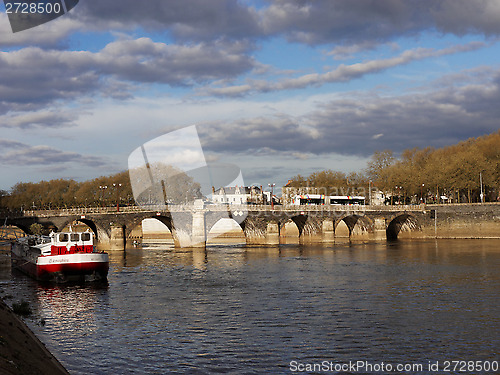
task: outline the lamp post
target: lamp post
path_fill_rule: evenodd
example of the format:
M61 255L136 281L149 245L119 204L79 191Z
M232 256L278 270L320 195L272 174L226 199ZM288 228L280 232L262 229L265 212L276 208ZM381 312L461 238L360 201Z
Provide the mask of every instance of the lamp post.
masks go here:
M484 203L483 185L482 180L482 172L480 172L480 197L481 203Z
M401 202L401 198L402 186L397 186L395 187L398 193L398 203L399 205L403 204Z
M272 184L268 184L269 187L271 187L271 193L270 197L271 205L272 209L274 209L273 192L273 189L275 185L273 182Z
M371 207L372 203L371 190L371 188L372 180L369 180L369 204Z
M116 204L117 212L119 212L119 189L122 185L121 183L115 184L117 183L113 183L114 188L115 186L116 192Z
M425 185L426 184L422 183L421 188L421 197L420 201L421 199L421 205L423 202L423 188Z

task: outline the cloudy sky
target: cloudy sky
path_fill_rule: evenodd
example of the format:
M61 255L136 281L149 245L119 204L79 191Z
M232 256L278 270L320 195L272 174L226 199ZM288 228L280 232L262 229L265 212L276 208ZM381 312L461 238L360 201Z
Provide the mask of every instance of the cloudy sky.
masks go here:
M8 189L18 182L58 178L84 180L125 170L129 154L142 144L176 129L196 124L207 159L240 165L246 184L282 184L292 176L325 169L355 171L363 169L374 150L391 149L396 152L415 147L439 147L499 130L500 115L500 1L494 0L146 0L83 0L68 14L33 29L13 33L2 3L0 11L0 189Z

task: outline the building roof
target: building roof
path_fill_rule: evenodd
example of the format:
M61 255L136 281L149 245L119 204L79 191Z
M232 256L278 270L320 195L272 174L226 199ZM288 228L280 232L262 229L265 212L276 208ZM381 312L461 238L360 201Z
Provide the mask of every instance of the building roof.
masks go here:
M225 187L215 190L215 194L224 195L231 195L242 194L240 195L247 194L251 194L252 190L257 193L260 193L260 188L255 186L246 187L242 186L235 186L233 187Z

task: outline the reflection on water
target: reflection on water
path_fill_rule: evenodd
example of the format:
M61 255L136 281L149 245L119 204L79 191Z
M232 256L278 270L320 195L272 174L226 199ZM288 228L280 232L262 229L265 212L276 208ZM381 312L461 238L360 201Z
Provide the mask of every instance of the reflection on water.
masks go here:
M36 297L39 303L38 310L39 314L43 317L44 323L50 331L64 335L64 333L70 331L77 335L86 335L96 330L98 325L96 321L96 308L97 303L102 304L107 298L107 284L89 285L48 285L38 284L36 291ZM98 299L99 294L102 298Z
M324 360L339 362L356 361L419 363L459 359L470 360L499 360L500 336L500 241L491 240L442 241L347 244L327 248L313 245L289 245L274 247L211 246L206 251L181 249L160 245L110 253L109 284L104 286L82 285L56 286L40 285L23 276L12 275L5 256L0 259L1 285L5 292L32 301L36 310L30 326L73 374L164 374L171 373L290 374L289 363L293 360L305 363L317 363Z

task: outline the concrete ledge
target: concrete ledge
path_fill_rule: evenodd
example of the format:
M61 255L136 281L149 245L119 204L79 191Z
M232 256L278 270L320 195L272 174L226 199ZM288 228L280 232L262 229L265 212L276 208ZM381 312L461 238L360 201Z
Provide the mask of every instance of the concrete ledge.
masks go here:
M0 373L4 375L69 375L68 371L64 368L58 360L52 355L44 345L33 333L23 321L0 299Z

